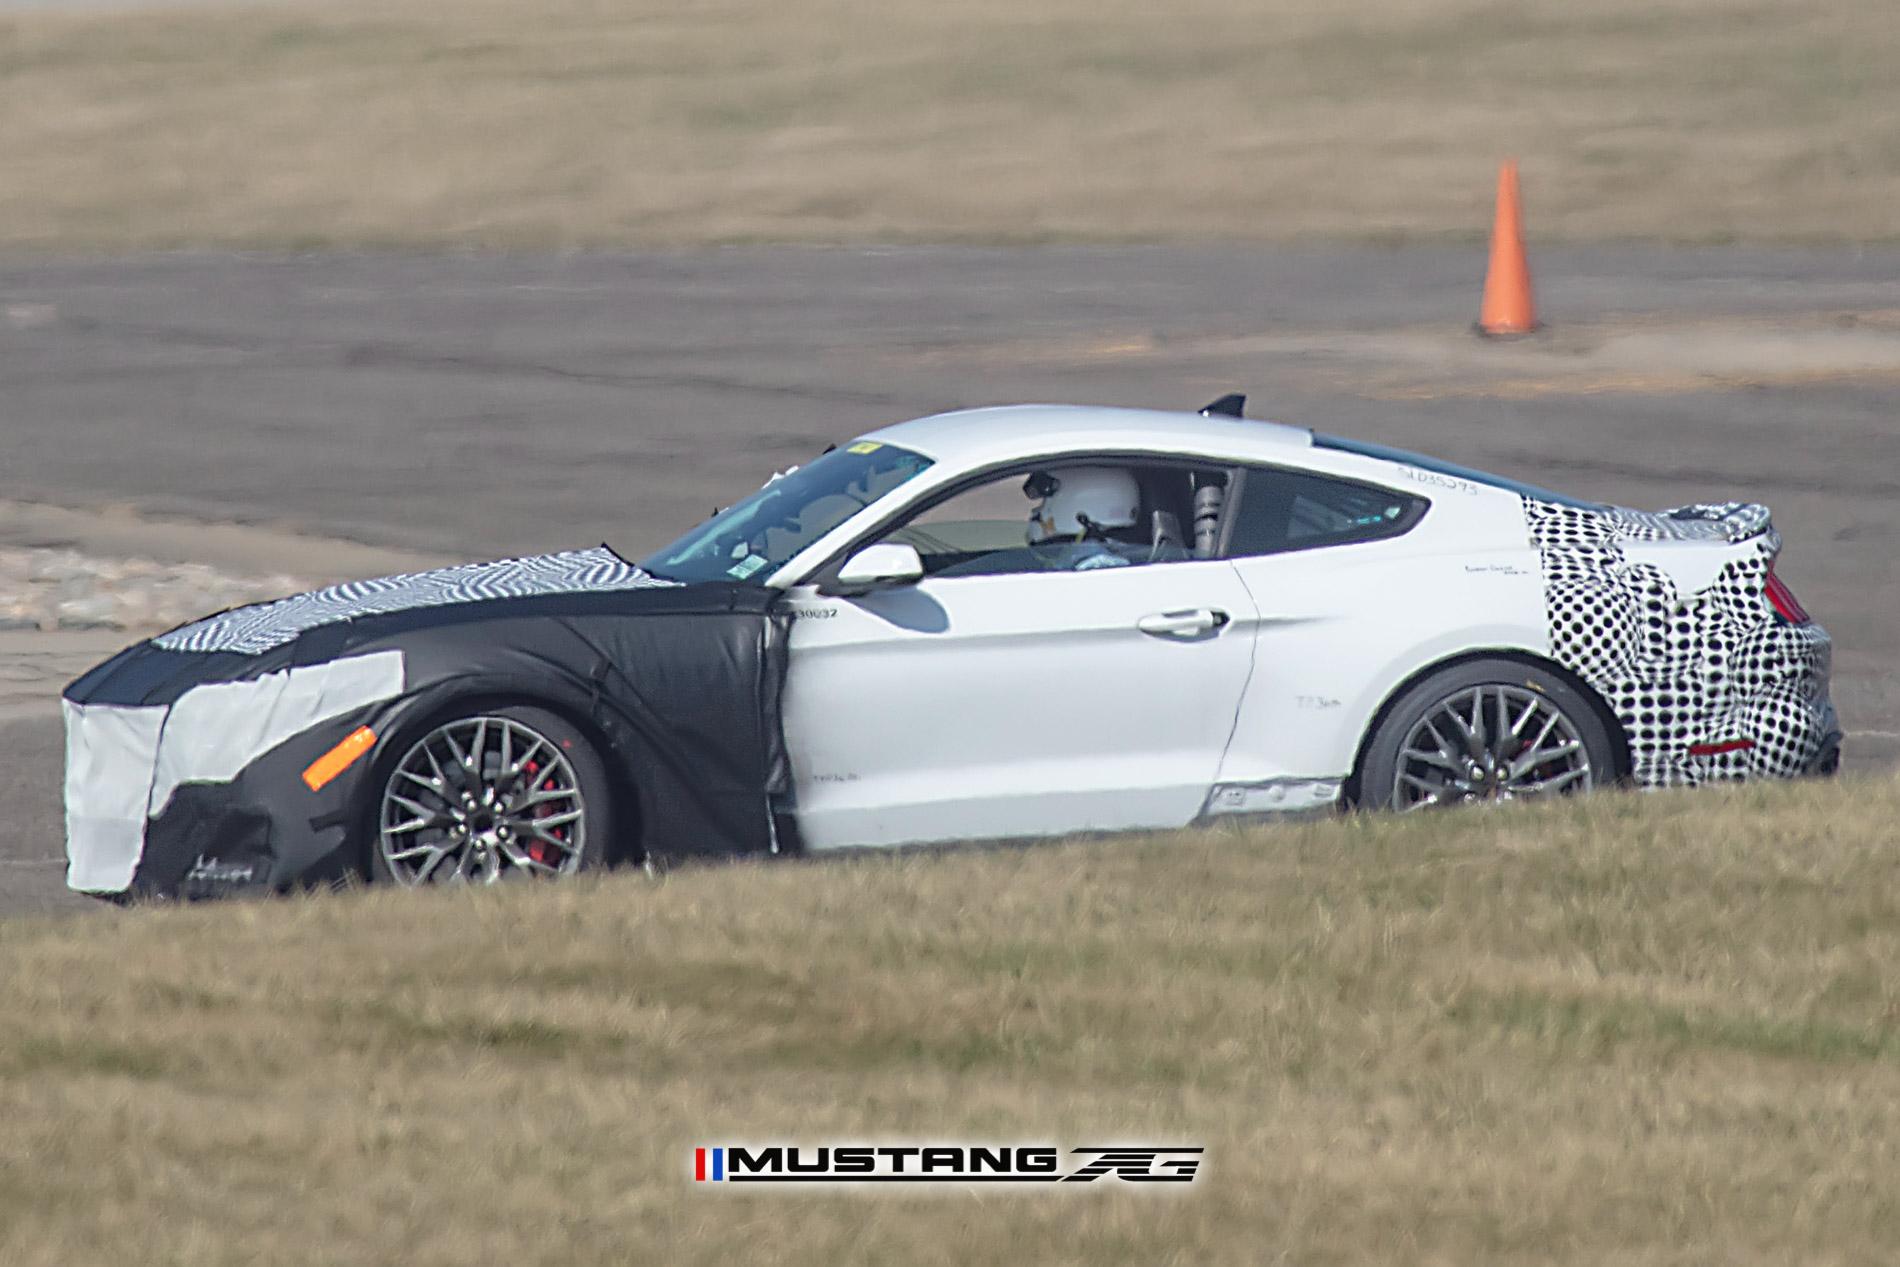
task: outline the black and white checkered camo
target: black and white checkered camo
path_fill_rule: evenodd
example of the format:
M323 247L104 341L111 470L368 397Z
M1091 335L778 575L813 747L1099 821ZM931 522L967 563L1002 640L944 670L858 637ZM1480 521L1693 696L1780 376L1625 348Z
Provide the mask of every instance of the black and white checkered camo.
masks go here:
M424 572L349 582L267 603L234 609L163 634L152 641L161 648L177 651L261 653L290 642L306 630L361 617L482 600L565 593L633 590L677 585L633 565L603 546L595 549L454 566Z
M1526 498L1524 506L1532 542L1540 551L1553 656L1593 685L1618 716L1628 736L1633 778L1645 786L1693 784L1713 779L1797 775L1811 769L1836 722L1827 694L1832 644L1821 627L1776 621L1764 596L1767 572L1781 545L1764 506L1737 503L1694 506L1660 513L1564 506ZM1660 567L1626 557L1625 542L1697 540L1739 543L1737 554L1706 588L1685 595ZM1753 747L1700 756L1689 748L1733 739L1752 739Z

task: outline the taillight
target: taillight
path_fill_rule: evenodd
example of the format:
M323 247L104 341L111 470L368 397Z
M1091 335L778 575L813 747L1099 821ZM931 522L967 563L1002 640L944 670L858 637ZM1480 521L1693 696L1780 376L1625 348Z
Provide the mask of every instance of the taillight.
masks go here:
M1783 620L1792 625L1804 625L1811 622L1811 618L1787 586L1776 576L1771 562L1766 576L1765 595L1776 612Z

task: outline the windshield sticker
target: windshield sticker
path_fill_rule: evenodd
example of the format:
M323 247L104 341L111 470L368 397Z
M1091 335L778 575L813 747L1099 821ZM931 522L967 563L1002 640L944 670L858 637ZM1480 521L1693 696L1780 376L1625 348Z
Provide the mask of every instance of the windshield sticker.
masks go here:
M862 455L875 452L883 447L882 442L868 441L860 441L847 446L846 453Z
M728 575L740 580L747 579L769 563L769 558L754 554L749 554L746 558L728 568Z

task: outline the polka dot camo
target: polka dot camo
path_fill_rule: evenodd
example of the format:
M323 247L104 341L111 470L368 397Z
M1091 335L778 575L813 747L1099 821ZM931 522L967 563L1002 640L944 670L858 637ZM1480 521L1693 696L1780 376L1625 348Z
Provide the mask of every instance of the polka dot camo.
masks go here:
M1686 785L1717 779L1794 776L1814 770L1839 728L1827 692L1831 655L1829 635L1817 624L1794 625L1778 618L1764 594L1769 566L1781 547L1765 506L1742 503L1696 505L1662 513L1561 505L1525 498L1524 507L1531 540L1540 553L1553 655L1597 690L1618 717L1627 736L1633 779L1643 786ZM1660 567L1627 557L1626 543L1678 540L1732 547L1732 558L1703 590L1685 595ZM1693 745L1720 745L1750 739L1752 746L1707 753L1691 752Z

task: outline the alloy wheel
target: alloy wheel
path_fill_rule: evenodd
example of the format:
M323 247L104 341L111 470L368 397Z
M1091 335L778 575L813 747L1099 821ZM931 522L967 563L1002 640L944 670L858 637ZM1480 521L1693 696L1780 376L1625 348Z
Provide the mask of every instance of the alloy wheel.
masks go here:
M485 715L451 721L428 732L407 751L386 782L380 811L378 847L393 879L407 887L433 883L492 883L510 875L548 877L568 875L580 868L586 843L587 805L571 762L555 741L510 717Z
M1411 729L1399 750L1391 804L1401 812L1467 802L1499 801L1590 790L1596 779L1580 729L1547 695L1523 687L1493 684L1462 689L1432 706Z

